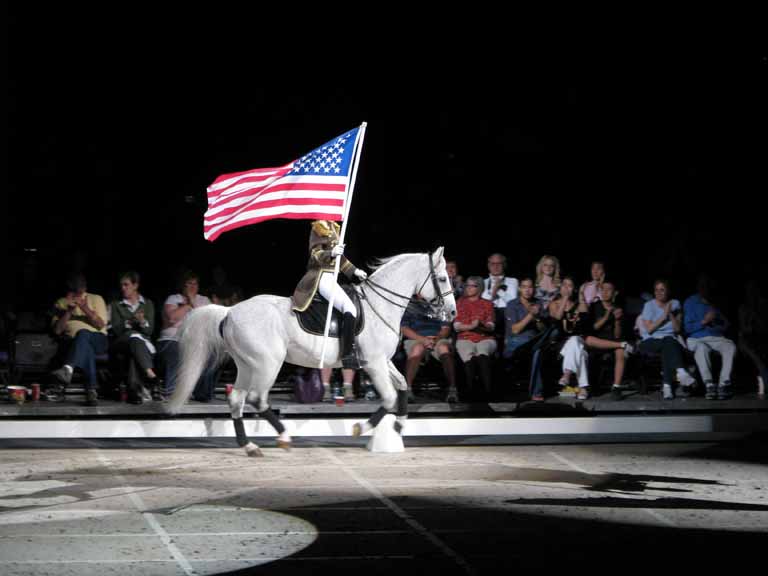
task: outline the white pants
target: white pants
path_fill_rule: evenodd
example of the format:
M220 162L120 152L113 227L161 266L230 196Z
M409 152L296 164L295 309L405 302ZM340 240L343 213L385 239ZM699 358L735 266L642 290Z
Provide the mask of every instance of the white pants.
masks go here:
M736 347L733 341L724 337L708 336L700 338L688 338L687 342L689 350L694 353L695 360L701 376L705 383L713 381L711 370L711 361L710 354L713 352L720 353L722 360L722 365L720 374L719 383L730 382L732 368Z
M588 356L585 348L583 339L579 336L572 336L566 342L561 351L563 358L563 371L567 370L576 374L579 388L589 387L588 376L588 364L587 360Z
M350 298L338 284L334 282L333 275L325 271L321 276L318 288L319 293L330 302L332 293L334 296L334 308L343 313L351 313L353 317L356 317L356 309L354 304Z

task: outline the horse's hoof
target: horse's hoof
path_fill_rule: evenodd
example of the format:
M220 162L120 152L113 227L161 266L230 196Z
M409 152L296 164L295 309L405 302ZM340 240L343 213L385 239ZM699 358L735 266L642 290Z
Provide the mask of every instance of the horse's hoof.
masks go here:
M249 457L262 457L264 456L262 452L258 446L252 443L249 443L244 447L246 452Z
M363 431L362 427L359 423L355 423L352 428L352 433L353 437L357 437L361 436Z
M278 447L287 451L290 451L292 447L292 442L278 439L276 443L277 447Z

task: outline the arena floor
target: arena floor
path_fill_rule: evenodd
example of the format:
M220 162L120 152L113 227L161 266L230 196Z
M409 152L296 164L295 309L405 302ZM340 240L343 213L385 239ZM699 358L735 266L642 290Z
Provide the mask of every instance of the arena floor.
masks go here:
M699 443L494 446L409 446L401 454L374 454L359 446L304 445L287 452L266 445L263 458L247 458L238 448L170 445L145 441L80 441L77 450L42 441L27 448L0 448L0 574L117 575L214 574L387 574L429 570L429 574L510 574L509 570L559 570L620 573L630 569L706 568L719 559L727 559L735 566L763 565L768 530L768 437L758 434L735 442Z

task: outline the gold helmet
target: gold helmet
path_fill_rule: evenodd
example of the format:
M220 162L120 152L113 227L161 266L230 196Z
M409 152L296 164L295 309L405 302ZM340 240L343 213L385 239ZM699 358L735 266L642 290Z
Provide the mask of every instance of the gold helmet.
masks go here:
M312 222L312 230L317 236L337 239L340 234L340 226L335 221L325 220L317 220Z

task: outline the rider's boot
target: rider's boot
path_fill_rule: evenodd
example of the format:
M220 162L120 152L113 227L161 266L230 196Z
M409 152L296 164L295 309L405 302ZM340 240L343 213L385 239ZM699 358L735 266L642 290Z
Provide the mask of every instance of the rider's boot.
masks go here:
M347 312L343 315L341 334L342 367L348 369L352 369L356 370L362 368L357 356L357 352L355 344L354 332L356 319L351 313Z

